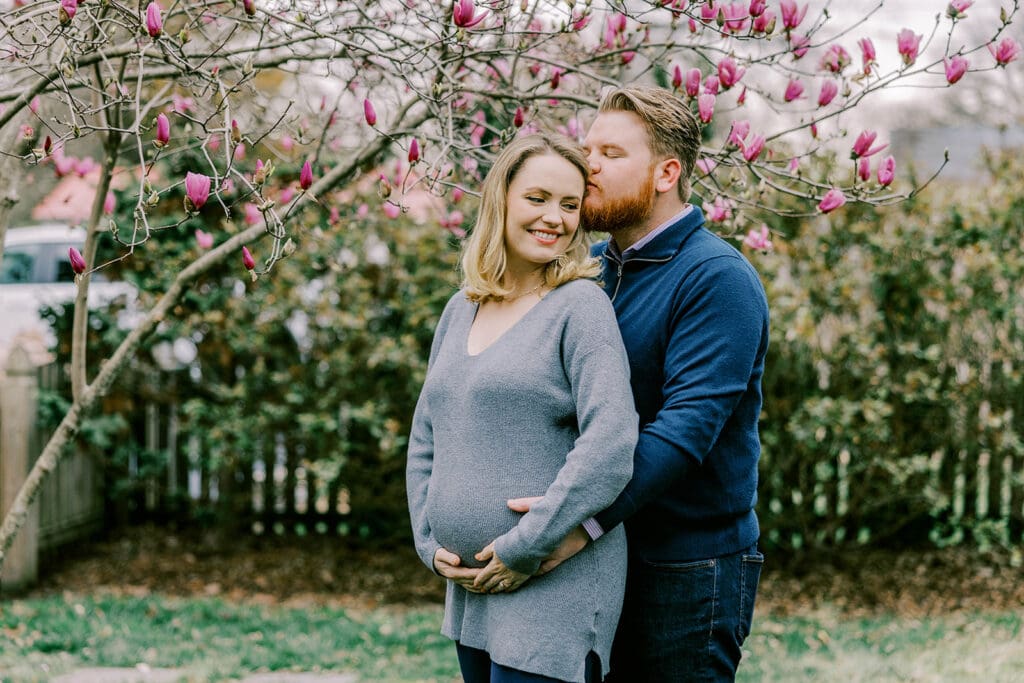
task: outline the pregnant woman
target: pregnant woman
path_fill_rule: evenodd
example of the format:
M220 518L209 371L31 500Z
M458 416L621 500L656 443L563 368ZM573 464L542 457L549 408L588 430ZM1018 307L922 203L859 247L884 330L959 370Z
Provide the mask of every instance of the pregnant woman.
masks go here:
M450 299L436 328L426 378L415 412L408 452L407 491L417 551L426 565L448 579L442 633L455 641L465 683L541 681L598 682L607 672L610 648L621 607L626 568L625 536L619 526L546 575L531 576L565 536L615 499L630 477L638 423L631 396L628 364L610 300L590 278L598 273L598 264L590 258L578 221L589 169L581 149L569 139L533 134L514 141L502 151L483 183L478 220L462 256L463 288ZM526 496L544 496L523 516L508 510L506 500Z

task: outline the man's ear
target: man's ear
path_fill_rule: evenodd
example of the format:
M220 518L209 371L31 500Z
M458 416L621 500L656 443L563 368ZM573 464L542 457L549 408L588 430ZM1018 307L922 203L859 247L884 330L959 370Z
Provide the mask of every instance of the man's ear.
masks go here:
M674 158L668 158L658 163L655 168L654 178L655 182L655 191L663 193L675 191L681 174L681 164L679 160Z

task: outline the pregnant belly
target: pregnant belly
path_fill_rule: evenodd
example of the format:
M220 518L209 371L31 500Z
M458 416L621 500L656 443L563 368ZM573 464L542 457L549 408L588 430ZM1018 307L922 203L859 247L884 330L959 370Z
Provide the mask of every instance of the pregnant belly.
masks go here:
M476 567L483 565L473 556L494 540L514 527L522 515L507 509L506 500L510 497L509 493L473 491L467 488L455 488L434 486L433 481L427 503L428 520L435 539L446 549L456 554L461 558L463 566Z

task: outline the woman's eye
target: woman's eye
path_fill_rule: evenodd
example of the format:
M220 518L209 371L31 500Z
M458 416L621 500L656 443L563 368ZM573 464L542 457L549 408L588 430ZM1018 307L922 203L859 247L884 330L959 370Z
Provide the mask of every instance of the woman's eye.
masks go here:
M542 203L545 201L543 198L535 196L530 196L526 198L530 201L536 203Z
M578 205L574 203L566 203L568 204L563 204L563 209L567 211L575 211L578 209Z

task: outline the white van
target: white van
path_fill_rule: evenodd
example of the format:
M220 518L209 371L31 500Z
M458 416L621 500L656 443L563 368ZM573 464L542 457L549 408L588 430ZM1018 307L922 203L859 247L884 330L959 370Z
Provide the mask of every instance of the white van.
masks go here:
M56 341L53 331L39 313L40 307L73 304L77 289L68 254L70 247L84 250L85 230L56 222L37 225L9 228L4 239L4 247L0 269L0 361L5 359L15 340L19 340L34 356L46 352ZM136 297L135 287L123 282L108 282L100 271L91 276L88 301L91 309L107 305L124 296L127 304L134 304ZM136 316L129 305L123 320L119 318L119 326L128 327Z

